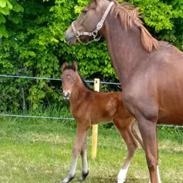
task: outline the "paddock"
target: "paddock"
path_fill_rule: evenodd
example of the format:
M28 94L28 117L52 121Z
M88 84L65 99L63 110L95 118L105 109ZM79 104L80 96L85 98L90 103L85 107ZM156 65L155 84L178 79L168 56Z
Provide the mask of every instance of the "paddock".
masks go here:
M0 182L29 183L55 183L60 181L67 173L70 162L72 145L75 134L75 121L65 120L31 119L4 117L0 117L0 124L1 127L0 132ZM108 183L115 182L117 173L126 154L126 146L121 140L121 138L114 128L108 128L100 124L99 129L98 153L96 160L92 160L90 152L89 155L89 161L90 173L85 182L88 183ZM158 131L159 141L159 145L160 169L163 183L171 183L169 182L179 183L183 181L183 160L182 156L183 152L183 132L181 129L164 127L160 127ZM131 165L129 169L127 183L146 183L148 179L148 173L144 153L142 149L138 149ZM77 183L80 176L81 164L79 160L78 165L79 167L76 173L76 179L72 181ZM91 131L88 140L89 153L91 149Z
M64 178L67 173L70 162L71 152L75 134L75 123L69 113L69 111L66 106L60 113L56 112L53 108L46 111L38 111L37 114L18 114L14 115L10 114L0 116L0 182L31 183L55 183ZM110 183L116 181L116 175L119 170L127 152L126 145L121 141L121 137L113 126L109 128L109 125L99 125L98 150L97 156L94 161L91 157L91 130L88 137L88 154L90 173L85 182L88 183ZM158 129L160 168L162 180L164 183L168 183L172 182L179 183L183 181L183 137L183 128L160 126ZM146 183L148 180L148 172L144 153L142 149L138 149L132 162L128 172L127 183ZM72 181L77 183L80 176L81 163L79 160L76 175L76 179ZM37 78L28 78L32 80ZM51 117L47 116L52 113ZM104 81L102 84L106 84Z

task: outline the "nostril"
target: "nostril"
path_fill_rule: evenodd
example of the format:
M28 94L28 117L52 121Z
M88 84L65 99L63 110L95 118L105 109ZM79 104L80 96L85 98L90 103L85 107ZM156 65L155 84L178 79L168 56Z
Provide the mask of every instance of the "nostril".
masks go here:
M64 35L66 41L68 41L70 38L71 37L68 31L69 30L67 30Z
M75 38L75 36L72 30L69 28L64 34L65 40L68 41Z

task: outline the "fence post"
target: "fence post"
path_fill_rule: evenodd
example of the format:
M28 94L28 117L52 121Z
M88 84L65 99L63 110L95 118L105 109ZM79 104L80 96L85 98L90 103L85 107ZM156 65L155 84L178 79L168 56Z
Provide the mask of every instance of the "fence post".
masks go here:
M97 147L98 133L98 125L92 125L92 159L95 159L97 154ZM100 79L96 78L94 80L94 90L98 92L99 92L100 88Z

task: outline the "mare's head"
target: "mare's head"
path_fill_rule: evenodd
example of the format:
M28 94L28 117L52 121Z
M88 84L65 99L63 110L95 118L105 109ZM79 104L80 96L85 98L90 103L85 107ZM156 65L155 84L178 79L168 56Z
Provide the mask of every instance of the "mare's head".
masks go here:
M78 42L90 42L91 40L98 41L100 37L101 36L105 34L106 35L108 30L104 24L109 13L113 12L114 18L119 20L119 24L117 25L120 25L122 29L128 30L132 29L134 31L127 31L132 34L132 33L136 36L140 37L141 42L143 47L146 51L151 52L153 49L158 47L158 41L154 38L151 35L143 25L142 21L140 19L138 9L132 6L125 3L121 4L122 5L118 4L116 0L91 0L90 4L84 8L81 14L76 20L72 22L70 27L69 27L65 33L65 38L69 44L74 44ZM114 36L123 36L118 30L118 35L115 32ZM114 25L113 27L113 22L110 21L111 29L115 29ZM136 32L140 32L140 34L138 33ZM129 37L128 35L127 40ZM132 37L133 39L133 36L129 36Z
M98 37L99 32L103 27L104 22L112 7L114 3L115 2L113 2L109 0L92 0L90 4L84 8L80 15L76 20L72 22L71 26L69 27L65 33L65 38L69 44L74 44L78 42L88 42L91 40L95 40L95 41L99 40Z
M77 82L78 84L79 78L80 78L78 73L77 70L77 63L75 62L72 63L72 65L67 65L69 64L65 62L62 66L61 70L62 72L61 78L62 80L62 84L63 94L65 99L69 99L76 86Z

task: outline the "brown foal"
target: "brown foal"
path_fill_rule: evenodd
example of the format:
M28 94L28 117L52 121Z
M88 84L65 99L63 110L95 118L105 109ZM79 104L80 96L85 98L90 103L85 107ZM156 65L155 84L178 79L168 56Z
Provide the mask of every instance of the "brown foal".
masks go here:
M74 21L65 33L65 37L69 44L73 44L79 42L87 42L92 40L97 41L99 37L103 37L107 42L108 50L111 57L113 65L116 71L122 87L123 89L123 101L130 113L134 115L138 122L138 124L143 140L150 177L151 183L161 182L159 173L158 160L158 146L156 132L157 123L161 123L179 125L183 125L183 101L182 97L183 89L183 53L175 47L167 42L156 40L147 30L140 19L138 9L126 3L120 4L115 0L92 0L82 12L78 19ZM122 181L118 181L118 183L122 183Z
M87 159L87 147L86 143L87 131L91 126L92 124L96 124L102 122L108 121L112 121L120 133L124 140L127 146L128 154L121 169L119 173L119 178L125 181L129 165L132 158L139 142L142 145L141 137L138 130L137 124L132 116L125 108L122 101L122 92L110 92L106 93L102 92L96 92L86 87L77 71L77 65L75 61L70 67L67 63L63 63L62 70L62 77L61 75L63 93L64 97L68 99L70 103L70 110L77 123L76 137L73 149L72 160L68 175L65 178L61 183L67 183L71 181L74 177L77 163L78 155L81 154L82 162L82 171L81 180L84 180L89 173Z

